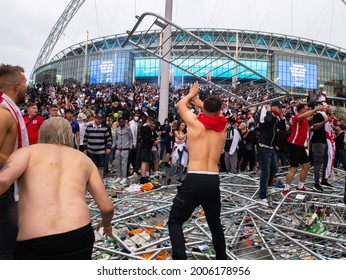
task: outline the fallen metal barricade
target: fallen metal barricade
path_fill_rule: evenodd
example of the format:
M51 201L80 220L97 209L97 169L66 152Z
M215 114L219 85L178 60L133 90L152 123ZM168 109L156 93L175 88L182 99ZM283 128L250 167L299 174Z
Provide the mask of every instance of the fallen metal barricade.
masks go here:
M343 202L343 194L345 183L345 171L335 169L332 177L328 180L334 187L324 187L324 193L317 193L312 190L313 182L313 169L309 172L306 184L307 192L296 190L298 177L293 182L291 190L286 196L282 196L283 184L286 172L284 167L279 170L273 186L269 187L267 196L272 208L265 208L258 202L259 178L257 172L247 172L239 174L220 174L221 203L222 207L220 219L224 229L228 259L263 260L311 260L346 259L346 208ZM100 233L96 232L96 239L92 259L111 259L124 260L137 259L144 260L148 259L163 260L172 259L167 223L173 199L177 190L175 185L161 186L148 191L126 192L123 187L114 185L110 179L106 179L107 187L114 205L115 213L112 222L114 238L105 239ZM186 252L189 259L215 259L215 253L209 228L206 221L202 207L198 207L183 227L186 243ZM98 209L92 198L89 204L93 227L99 222L101 217Z

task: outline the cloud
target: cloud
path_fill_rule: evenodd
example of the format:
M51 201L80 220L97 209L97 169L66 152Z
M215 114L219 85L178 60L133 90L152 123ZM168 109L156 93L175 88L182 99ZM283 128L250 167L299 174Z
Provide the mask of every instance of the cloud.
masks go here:
M329 43L346 48L346 38L344 30L346 23L346 7L341 1L319 0L283 0L279 1L267 0L258 1L254 0L233 1L221 0L216 1L204 0L173 0L173 22L185 28L224 28L253 30L277 33L303 37ZM1 4L2 15L0 29L1 38L0 51L0 62L22 65L30 73L37 57L52 28L71 0L15 0L7 1L3 0ZM63 36L59 39L53 55L67 47L85 40L86 31L89 30L89 38L95 38L100 36L123 33L132 28L136 22L135 15L140 15L144 12L149 11L164 15L165 0L101 0L93 1L86 1L68 25Z

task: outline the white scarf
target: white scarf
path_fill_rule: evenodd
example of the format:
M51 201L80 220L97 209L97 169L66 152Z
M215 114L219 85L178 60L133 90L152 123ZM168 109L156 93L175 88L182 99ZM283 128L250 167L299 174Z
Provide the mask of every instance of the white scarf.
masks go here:
M14 151L23 147L25 147L29 146L29 142L25 123L20 111L16 104L13 101L10 97L5 94L0 92L0 104L3 108L8 110L12 115L16 121L17 123L17 137L15 145ZM14 197L17 202L19 199L18 187L18 183L16 180L14 183Z

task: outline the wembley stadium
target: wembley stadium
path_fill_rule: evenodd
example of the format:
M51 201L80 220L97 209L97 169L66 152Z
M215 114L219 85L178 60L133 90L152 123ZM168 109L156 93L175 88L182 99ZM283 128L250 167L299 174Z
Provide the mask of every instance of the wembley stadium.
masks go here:
M217 29L194 29L189 31L208 43L213 45L222 51L232 56L237 52L238 60L252 69L290 91L305 93L309 90L316 89L322 84L330 96L345 97L346 91L346 50L326 43L286 35L243 30ZM73 45L59 52L47 63L35 69L33 74L34 82L54 83L83 82L92 84L99 83L131 83L135 81L154 83L158 82L160 70L160 59L152 56L139 48L128 44L122 49L122 45L128 34L118 34L93 39ZM172 59L180 54L189 44L189 40L184 40L180 31L172 31L172 43L175 47L171 51ZM178 85L190 82L195 77L179 69L171 68L170 82ZM155 32L148 33L136 32L133 37L145 37L148 42L153 41L150 48L157 48L159 42L153 38L157 38ZM211 77L222 77L221 73L228 73L221 67L215 70L215 65L208 64L201 72L210 73ZM194 60L203 54L194 52L181 57L187 65L194 67L200 67L200 65L194 66ZM241 73L237 76L241 80ZM173 43L179 40L179 44Z

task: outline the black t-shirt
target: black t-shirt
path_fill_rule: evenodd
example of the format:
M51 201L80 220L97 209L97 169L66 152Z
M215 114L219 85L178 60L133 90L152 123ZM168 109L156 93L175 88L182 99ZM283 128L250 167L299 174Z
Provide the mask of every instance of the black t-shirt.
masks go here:
M156 139L155 140L155 135L153 135L153 131L150 127L149 125L143 125L140 131L141 137L141 148L145 149L152 148L153 145Z
M327 143L326 138L326 133L324 125L319 129L313 131L313 135L311 139L311 142L314 143ZM324 116L320 113L316 113L313 117L313 124L323 122L324 120Z
M166 142L170 142L169 141L171 138L169 134L170 133L172 129L170 125L164 124L162 125L161 125L159 130L163 132L165 132L161 134L161 139Z

